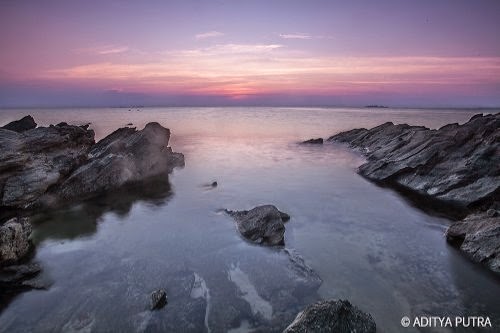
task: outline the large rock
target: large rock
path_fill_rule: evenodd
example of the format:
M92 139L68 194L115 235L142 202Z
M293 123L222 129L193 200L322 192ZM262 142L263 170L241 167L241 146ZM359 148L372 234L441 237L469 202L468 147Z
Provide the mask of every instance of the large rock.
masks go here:
M500 186L500 113L492 115L476 115L468 122L462 125L454 124L447 125L437 130L432 130L421 126L397 125L386 123L369 130L358 129L338 134L329 138L329 141L345 142L365 153L369 160L359 168L359 172L366 177L375 181L395 184L420 194L451 203L469 207L497 200Z
M14 121L9 123L1 128L17 132L23 132L32 129L36 128L37 125L31 115L28 115L19 120Z
M421 126L397 125L386 123L371 129L356 129L332 136L327 140L346 143L367 155L367 162L359 167L360 174L379 183L405 190L412 194L417 194L420 201L425 202L425 206L452 207L444 212L455 218L458 214L462 218L469 214L473 214L459 222L454 222L447 232L447 240L459 246L472 260L486 264L492 270L499 271L500 245L500 235L499 218L495 216L495 208L486 213L489 207L498 207L500 199L500 113L487 115L477 114L464 124L449 124L435 131Z
M55 126L34 128L20 133L0 128L0 210L30 209L55 205L71 200L77 200L96 195L102 192L119 188L123 185L140 181L171 172L173 168L184 164L183 155L172 151L168 146L170 131L157 123L149 123L143 130L138 131L134 128L121 128L95 144L93 131L86 126L75 126L61 123Z
M4 265L17 262L30 252L32 244L29 238L32 231L32 227L27 218L13 218L0 226L0 266L4 266Z
M238 230L244 237L253 242L260 244L272 246L279 245L284 245L284 236L285 228L284 223L290 219L289 215L280 211L274 205L264 205L253 208L249 211L233 211L225 210L229 215L233 217L236 222Z
M170 131L157 123L148 123L143 130L138 131L134 128L121 128L106 137L93 146L89 154L89 160L73 172L54 192L59 199L69 199L80 198L110 190L117 189L123 185L145 180L158 175L170 173L175 166L184 166L184 158L182 154L173 152L168 146Z
M485 213L471 215L461 221L453 223L448 229L446 233L446 237L449 242L457 246L473 260L484 264L492 270L500 273L500 217L490 213L491 216Z
M365 313L361 311L346 300L330 300L328 301L321 301L307 307L305 310L298 314L294 321L282 332L285 333L302 333L315 332L320 333L324 332L347 333L376 333L376 325L371 315Z
M51 187L59 183L71 173L76 168L84 163L87 159L87 155L94 142L94 132L83 127L69 125L62 123L55 126L45 127L40 127L19 133L8 130L0 129L0 207L17 208L29 208L35 204L38 198Z

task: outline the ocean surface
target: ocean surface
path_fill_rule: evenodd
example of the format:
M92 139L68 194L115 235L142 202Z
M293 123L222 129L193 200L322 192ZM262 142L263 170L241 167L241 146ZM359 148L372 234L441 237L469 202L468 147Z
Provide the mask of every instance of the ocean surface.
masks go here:
M402 316L489 316L497 332L500 324L500 280L483 267L472 263L446 243L443 234L450 221L443 217L429 215L393 190L379 187L359 176L355 170L364 161L363 157L338 144L298 145L301 140L319 137L326 138L341 131L362 127L372 127L387 121L438 128L449 123L463 123L476 113L491 113L499 110L321 108L228 108L209 108L0 109L0 125L29 114L42 126L64 121L73 124L90 124L98 139L129 123L141 130L149 121L156 121L172 130L171 145L174 151L184 153L186 165L174 171L166 182L144 186L36 216L33 237L36 247L35 259L44 269L42 278L51 283L49 290L35 290L18 295L0 314L0 332L42 332L165 331L247 332L254 328L278 330L287 326L290 313L296 314L305 304L319 299L344 298L373 316L380 332L419 332L414 328L402 329ZM220 212L222 208L236 210L249 209L261 204L273 204L292 217L286 225L285 248L301 256L323 281L317 293L288 297L286 286L295 284L281 270L286 261L282 250L252 245L240 237L231 218ZM170 301L163 310L149 312L150 293L157 288L166 288ZM455 332L460 330L426 329L437 332ZM203 186L218 181L217 188ZM187 288L191 290L187 296L181 292ZM283 300L279 305L273 297Z

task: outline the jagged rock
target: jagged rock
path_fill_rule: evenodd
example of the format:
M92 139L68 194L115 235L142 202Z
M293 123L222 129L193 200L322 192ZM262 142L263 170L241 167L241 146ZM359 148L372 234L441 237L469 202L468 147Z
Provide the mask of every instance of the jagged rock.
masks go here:
M460 249L464 252L473 260L484 264L493 271L500 272L500 217L496 216L491 216L487 213L480 213L471 215L461 221L453 223L446 232L446 237L449 242L460 247Z
M317 138L315 139L310 139L302 142L302 144L323 144L323 139L321 138Z
M167 298L166 291L163 289L159 289L154 291L151 295L151 302L152 300L151 306L151 310L154 310L163 308L167 303Z
M170 173L175 166L184 166L184 158L182 154L173 152L168 143L170 136L170 131L157 123L148 123L143 130L138 131L134 128L121 128L106 137L93 146L89 154L89 160L73 172L54 192L59 198L66 199L79 198L109 190L116 189L125 184L137 182L156 176Z
M27 218L13 218L0 226L0 266L4 266L4 265L17 262L30 252L32 244L29 238L32 228Z
M324 333L328 332L343 333L376 333L376 325L371 315L361 311L346 300L330 300L328 301L321 301L307 307L305 310L298 314L294 321L282 332L285 333L304 333L311 332Z
M0 207L2 206L16 209L21 208L28 208L34 205L39 197L51 187L59 183L75 169L87 160L87 155L94 142L94 132L81 127L61 124L56 126L35 128L21 133L0 129Z
M284 236L285 228L284 223L290 219L289 215L280 211L274 205L264 205L253 208L249 211L235 211L225 210L236 222L238 230L243 236L253 242L260 244L272 246L279 245L284 245Z
M19 120L14 121L9 123L1 128L8 130L14 131L19 133L32 129L36 128L37 125L31 115L28 115Z
M435 131L421 126L395 125L389 122L368 130L364 129L357 129L332 136L327 140L347 143L368 155L368 161L359 168L360 174L375 181L398 185L420 194L444 201L464 206L469 206L498 199L500 184L500 113L492 115L476 115L468 122L462 125L454 124L447 125Z
M55 126L33 128L21 133L0 128L0 208L9 209L29 209L56 205L71 200L78 200L99 194L104 191L116 189L125 184L133 183L171 172L173 168L184 164L183 154L173 152L168 145L170 131L157 123L150 123L141 131L128 127L119 129L95 144L93 131L88 129L88 125L82 126L73 126L62 122Z
M488 207L498 207L500 199L500 113L485 115L480 114L473 116L465 125L450 124L433 131L424 127L386 123L371 129L355 129L332 136L327 140L346 143L364 153L368 159L366 163L360 166L359 173L374 181L398 188L404 188L425 198L428 205L437 204L442 207L444 203L452 205L453 209L445 212L451 216L460 211L460 218L472 213L469 217L452 225L447 232L447 241L457 245L474 260L485 264L494 271L499 271L500 245L500 229L496 209L491 209L484 213Z

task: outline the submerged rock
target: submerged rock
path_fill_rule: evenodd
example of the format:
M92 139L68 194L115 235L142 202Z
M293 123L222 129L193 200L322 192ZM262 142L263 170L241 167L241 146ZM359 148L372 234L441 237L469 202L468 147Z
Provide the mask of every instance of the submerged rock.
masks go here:
M264 205L253 208L249 211L235 211L225 210L236 222L238 230L244 237L253 242L260 244L272 246L279 245L284 245L284 236L285 228L284 223L290 219L289 215L280 211L273 205Z
M330 300L328 301L321 301L307 307L305 310L298 314L294 321L282 333L330 332L341 333L376 333L376 325L371 315L363 312L346 300Z
M157 123L148 123L141 132L133 128L122 128L107 136L96 144L94 140L94 132L86 126L74 126L62 122L55 126L33 128L20 133L0 128L0 209L29 209L56 205L71 200L80 200L84 198L97 195L105 191L116 189L125 184L133 183L171 172L173 168L184 164L183 154L173 152L168 146L170 131Z
M154 291L151 295L151 310L154 310L163 308L167 303L167 295L165 290L163 289L159 289Z
M28 115L19 120L14 121L9 123L1 128L8 130L14 131L19 133L32 129L36 128L37 125L31 115Z
M323 144L323 139L321 138L317 138L315 139L310 139L302 142L302 144Z
M367 178L382 184L405 190L410 196L417 195L419 199L424 198L426 208L432 204L442 210L447 207L445 213L453 217L463 218L469 214L473 214L464 220L454 223L447 232L447 241L457 245L474 260L485 264L494 271L499 271L500 245L499 224L495 209L484 212L490 207L500 205L500 113L485 115L480 114L473 116L465 125L450 124L434 130L419 126L395 125L389 122L371 129L355 129L332 136L327 140L346 143L364 153L368 158L366 163L360 166L359 173Z
M0 226L0 267L8 264L17 262L28 254L32 248L32 244L29 238L32 228L27 218L13 218Z

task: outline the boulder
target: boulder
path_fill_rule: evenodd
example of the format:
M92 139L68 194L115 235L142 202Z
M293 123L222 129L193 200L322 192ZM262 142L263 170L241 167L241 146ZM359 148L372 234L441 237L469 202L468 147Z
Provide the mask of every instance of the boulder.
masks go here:
M0 226L0 266L4 266L8 264L17 262L27 255L30 251L32 247L32 244L29 238L32 228L27 218L13 218Z
M16 209L30 208L35 205L39 197L45 193L51 187L58 184L64 179L76 168L84 163L87 159L87 155L94 142L94 131L82 128L83 127L60 124L56 126L34 128L21 133L0 129L0 207Z
M32 129L36 128L37 125L31 115L28 115L19 120L14 121L9 123L1 128L8 130L14 131L19 133Z
M311 305L297 315L295 319L282 333L304 333L311 332L324 333L328 332L343 333L376 333L376 325L371 315L363 312L346 300L331 300L327 301L321 301Z
M184 166L184 158L182 154L173 152L169 145L170 131L157 123L148 123L143 130L138 131L134 128L121 128L106 137L93 146L89 153L89 159L77 169L55 189L54 193L59 199L71 200L78 198L86 197L118 188L124 185L141 181L157 176L170 173L175 166Z
M234 211L226 210L226 213L230 215L235 220L238 230L242 236L251 241L260 244L271 246L284 245L284 236L285 228L284 223L290 219L289 215L280 211L273 205L264 205L253 208L249 211Z
M154 291L151 295L151 310L154 310L163 308L167 303L167 298L166 291L163 289L159 289Z
M474 261L484 264L493 271L500 273L500 217L492 214L491 209L490 212L473 214L461 221L456 222L451 225L446 232L446 237L447 241L457 246Z

